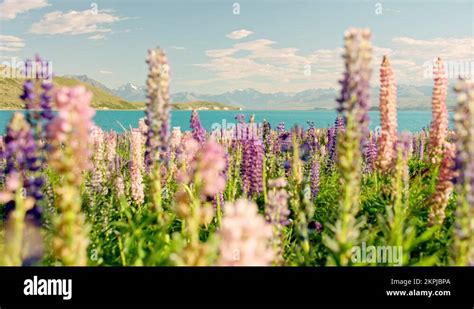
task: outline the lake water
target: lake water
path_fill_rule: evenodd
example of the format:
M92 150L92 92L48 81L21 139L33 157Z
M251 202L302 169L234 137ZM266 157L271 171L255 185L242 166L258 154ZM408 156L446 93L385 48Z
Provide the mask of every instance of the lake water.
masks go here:
M222 128L231 123L236 123L235 115L240 114L245 114L247 121L253 113L257 123L265 120L269 121L274 129L281 122L285 122L287 129L296 124L307 127L307 121L313 121L318 128L327 127L333 124L336 116L336 111L322 111L318 110L312 111L244 111L199 111L199 116L204 127L209 130L219 124ZM123 128L137 127L139 118L144 117L144 111L97 111L95 118L95 123L105 130L112 129L122 133ZM415 132L429 126L431 119L431 111L427 110L419 111L408 111L398 111L398 125L399 131L410 131ZM178 126L183 130L189 130L189 124L191 111L172 111L172 127ZM6 126L14 111L5 111L0 111L0 134L4 134ZM379 125L379 111L370 111L371 123L369 128L374 129ZM452 118L454 114L450 113L450 127L452 128L453 122Z

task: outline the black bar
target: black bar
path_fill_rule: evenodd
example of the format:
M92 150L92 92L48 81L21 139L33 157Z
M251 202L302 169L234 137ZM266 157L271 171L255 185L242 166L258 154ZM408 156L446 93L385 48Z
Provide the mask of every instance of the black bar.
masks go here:
M449 267L435 268L422 267L412 268L382 267L325 268L269 267L265 268L255 267L226 268L222 267L204 267L200 268L178 267L37 267L9 268L0 268L0 308L7 309L14 304L49 304L62 306L89 304L150 304L245 303L269 304L273 303L293 305L298 303L321 304L410 304L425 305L431 308L435 305L457 304L454 308L474 308L474 267ZM66 301L60 296L24 296L25 279L32 279L35 275L38 279L72 279L72 298ZM387 296L387 290L449 291L450 296ZM391 279L404 280L413 280L409 286L391 284ZM414 284L414 279L422 279L422 284ZM442 279L437 281L432 281L428 279Z

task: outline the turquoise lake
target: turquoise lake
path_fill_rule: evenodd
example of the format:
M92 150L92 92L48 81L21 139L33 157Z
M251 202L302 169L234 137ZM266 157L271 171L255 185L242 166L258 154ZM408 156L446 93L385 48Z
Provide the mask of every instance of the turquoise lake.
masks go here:
M336 111L256 111L244 110L246 111L199 111L199 116L204 127L209 130L218 124L222 127L230 123L236 123L234 117L238 114L245 114L247 121L253 113L257 123L265 120L269 121L274 129L281 122L285 122L287 129L296 124L307 127L307 121L313 121L318 128L328 127L333 124L336 116ZM123 132L123 128L137 127L139 118L144 117L144 111L97 111L95 118L95 123L105 130L112 129L119 132ZM429 126L431 119L431 111L427 110L417 111L398 111L398 125L399 131L410 131L415 132ZM189 130L189 123L191 111L172 111L172 127L181 127L181 130ZM0 111L0 134L4 134L6 126L13 112L9 111ZM370 127L372 130L379 126L379 111L370 111L371 122ZM452 128L453 122L452 120L453 114L450 112L450 127Z

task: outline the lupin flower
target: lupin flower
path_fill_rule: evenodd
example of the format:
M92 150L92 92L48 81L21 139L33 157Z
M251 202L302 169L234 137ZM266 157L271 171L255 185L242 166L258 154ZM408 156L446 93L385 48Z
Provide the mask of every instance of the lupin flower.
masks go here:
M65 265L87 265L88 229L86 225L84 216L81 212L81 194L80 189L83 179L83 173L88 171L91 165L89 148L90 142L90 131L94 125L92 119L96 111L89 105L93 95L84 86L69 88L61 88L56 92L55 100L59 115L47 126L47 133L51 148L48 160L50 167L63 176L61 185L55 188L56 194L55 205L60 213L55 222L56 234L53 239L53 249L56 257Z
M242 146L242 161L240 165L240 174L242 181L242 189L246 195L251 196L262 192L263 185L262 181L263 167L264 147L260 136L258 136L258 132L252 131L255 127L254 123L245 123L245 115L238 115L234 118L238 121L238 133L236 141L240 142Z
M395 176L392 181L396 182L398 178L401 182L401 184L397 183L394 185L395 189L392 190L397 199L397 192L399 192L400 201L404 203L407 199L409 180L409 169L408 162L412 155L412 134L409 132L401 132L398 136L397 141L395 145L395 150L397 154L397 158L395 166Z
M413 151L414 155L416 155L418 159L422 160L423 159L425 143L426 138L424 132L422 131L415 134L413 136Z
M145 123L148 127L147 134L145 158L148 167L158 163L159 160L164 158L168 145L170 134L170 112L171 108L169 92L169 67L167 63L167 57L162 49L152 49L148 51L148 58L147 62L149 67L147 86L148 91L146 107L146 119Z
M432 163L437 163L440 161L443 151L443 147L446 142L447 134L448 136L448 113L446 104L446 100L448 83L445 73L444 65L442 59L438 58L433 69L434 77L434 86L432 96L432 119L429 136L429 158Z
M331 161L335 160L334 159L335 152L336 146L336 130L335 126L332 126L327 129L327 141L326 148L327 152L329 155L328 159Z
M33 79L27 79L23 85L23 92L20 98L25 102L26 116L27 123L28 121L30 133L24 133L29 136L28 155L27 162L30 170L27 175L23 173L23 186L28 196L32 196L35 200L34 206L27 213L27 218L32 220L36 226L41 225L41 209L36 202L43 198L42 191L44 180L40 173L41 166L45 160L44 151L48 145L45 141L45 126L54 116L52 112L50 104L53 85L51 81L52 76L48 76L49 73L43 65L44 63L37 54L34 62L26 60L24 70L27 76L31 76L33 72L36 74ZM12 155L12 152L7 149L4 154L4 158Z
M146 117L142 118L140 118L138 122L138 128L140 131L145 137L148 136L148 127Z
M320 147L319 150L319 154L320 158L326 158L326 153L327 155L326 151L326 147Z
M115 163L116 163L117 151L117 134L115 131L111 131L107 133L106 132L104 137L105 147L105 152L106 168L107 166L106 173L107 179L111 179L112 175L113 177L113 172L116 171L117 167Z
M242 157L241 170L242 184L244 192L249 196L253 196L254 194L258 194L262 192L262 180L263 166L264 148L261 140L257 138L258 139L247 139L243 141L242 150Z
M370 40L371 34L369 30L349 29L345 35L345 70L344 77L341 83L342 87L338 109L344 118L346 127L344 132L337 135L337 165L340 176L341 191L340 196L340 216L335 225L333 239L326 238L325 242L334 254L331 262L341 265L349 265L351 254L349 249L358 243L360 238L356 216L359 211L359 198L361 181L360 177L362 165L361 145L363 138L368 134L368 111L370 107L370 85L372 49Z
M458 95L458 106L456 110L454 118L456 135L455 136L457 153L456 154L456 167L460 172L456 182L461 185L466 186L466 200L469 205L474 205L474 133L474 83L465 81L460 81L456 88Z
M143 163L143 153L142 149L143 145L143 138L140 131L132 131L130 137L130 160L129 165L130 173L131 195L134 202L141 205L144 201L144 189L143 178L142 174L144 170Z
M115 143L116 143L114 147L115 151L115 156L112 160L112 162L109 162L111 169L109 172L109 181L115 186L113 191L117 197L121 198L126 196L125 187L125 183L123 175L123 161L122 157L117 152L117 143L121 143L123 137L123 140L127 139L127 142L129 142L129 137L125 135L120 135L115 138ZM141 158L142 158L141 165L144 166L143 157L143 151ZM141 137L144 141L144 137L142 134Z
M182 134L180 127L174 127L171 134L170 143L170 147L175 150L178 148L181 142Z
M27 60L24 68L26 76L30 76L34 71L36 74L33 80L29 79L23 84L23 92L20 97L25 103L25 108L27 111L27 120L30 124L37 135L38 138L44 138L44 131L47 123L54 118L51 106L53 84L51 80L53 76L49 76L50 72L44 66L45 62L37 54L35 57L35 61Z
M311 200L315 200L316 199L320 189L320 164L318 159L314 157L311 166L311 175L310 179L311 195Z
M369 142L366 145L365 151L366 165L366 169L369 173L373 171L374 171L375 165L377 159L378 149L377 144L377 140L375 135L371 135L373 137L369 138Z
M368 29L349 29L345 35L345 52L344 56L345 62L345 71L343 80L340 82L342 86L341 94L337 101L340 103L338 110L344 116L345 124L348 125L348 117L356 123L360 134L360 139L366 136L368 132L369 117L368 112L370 108L370 80L372 71L371 67L372 49L370 40L372 35Z
M284 152L282 153L290 151L292 144L291 140L291 136L290 132L284 131L279 133L277 143L278 141L278 146L277 151Z
M388 56L384 56L383 59L380 70L380 83L379 106L380 112L381 134L379 141L379 150L376 164L378 169L383 172L387 172L392 166L396 155L394 149L397 137L397 120L396 93L397 91L395 77Z
M315 125L314 122L310 121L308 121L308 125L309 127L306 133L305 139L307 144L310 146L311 152L313 152L319 149L319 143Z
M344 118L340 115L338 115L335 120L335 126L336 132L344 132L345 130L345 122Z
M436 185L435 191L431 197L429 201L430 211L428 218L429 225L442 224L445 218L445 210L448 204L449 199L451 194L453 190L453 185L452 181L455 175L454 164L455 153L455 149L453 144L446 144L445 146L443 158L441 164L438 181Z
M454 254L453 258L455 265L469 266L474 266L474 83L462 80L457 84L455 89L458 95L458 103L454 117L456 137L455 139L456 151L455 168L457 172L457 176L455 180L455 186L458 202L456 216L454 242Z
M311 232L315 233L314 232L320 233L322 232L324 227L323 226L319 221L312 221L308 224L308 228Z
M225 266L267 266L271 264L274 259L274 253L271 246L272 228L270 224L266 222L262 216L258 214L257 205L250 201L244 199L240 199L233 203L226 203L224 207L224 216L221 230L218 232L221 238L220 245L220 257L218 261L218 265Z
M170 134L170 113L171 107L169 91L169 67L167 63L167 57L162 49L153 49L148 51L148 58L147 62L149 67L147 86L148 91L146 107L146 123L147 127L145 161L147 171L151 171L150 180L150 194L152 206L159 215L159 221L163 222L165 214L162 210L162 185L161 181L168 166L168 150Z
M121 197L125 196L125 185L123 177L121 174L117 174L119 175L116 175L115 180L114 179L116 193L117 197Z
M191 115L190 126L192 130L193 137L200 143L204 142L206 138L206 131L202 126L201 121L200 121L198 112L195 110L193 110Z
M403 132L398 135L398 137L397 141L395 145L395 150L399 153L401 153L403 161L407 164L404 164L403 167L406 171L404 172L404 176L406 182L408 182L408 160L411 158L412 152L412 134L409 132Z
M178 165L185 167L179 170L176 177L180 184L187 185L193 182L199 195L198 198L202 201L206 201L213 198L225 189L225 171L227 164L225 152L222 147L213 140L209 140L200 147L197 141L193 137L191 140L183 144L183 149L178 157ZM186 193L182 190L177 192L178 200ZM181 205L184 207L189 208L189 205Z
M4 171L6 163L5 158L5 147L4 136L2 135L0 135L0 184L4 184L5 178L5 171Z
M268 185L269 190L266 211L266 218L270 223L285 226L289 224L288 217L290 213L288 206L287 200L289 196L285 189L287 185L287 181L283 178L277 178L279 179L269 180Z
M93 149L92 152L92 165L90 185L91 187L91 191L95 193L106 193L107 188L108 187L104 186L106 172L108 169L105 163L105 151L106 147L104 133L102 129L98 126L94 126L91 132L92 144Z
M268 188L269 188L266 207L265 208L265 216L267 221L272 224L273 230L273 247L276 254L275 261L278 265L283 263L283 238L283 227L290 223L288 218L290 214L290 211L288 207L288 201L289 195L286 190L287 182L284 177L268 181Z
M182 233L187 239L187 243L180 255L179 264L198 266L199 265L207 265L211 248L200 240L200 226L207 225L213 220L215 209L209 201L218 197L225 187L225 177L223 173L226 166L225 154L223 148L213 140L209 140L200 147L198 142L192 137L188 144L193 144L197 147L192 147L191 152L196 148L198 149L190 163L186 172L183 176L183 170L179 171L181 175L177 176L180 186L175 196L177 203L176 213L186 224Z
M245 115L243 114L239 114L235 116L234 119L237 120L238 123L244 123L245 121Z
M425 131L422 131L419 138L418 153L419 158L422 159L424 158L425 147L426 141L426 136Z
M3 190L0 194L0 202L5 205L5 250L0 258L0 264L12 266L28 265L42 259L42 239L39 229L41 225L41 209L37 202L42 199L41 189L44 178L37 176L36 172L39 168L36 153L36 147L31 128L21 113L14 113L12 118L7 128L3 155L5 159L5 182Z
M225 176L223 173L227 165L225 157L225 153L222 147L214 141L209 141L203 145L202 149L198 152L194 160L191 164L192 167L196 172L202 182L202 194L207 197L213 197L220 192L224 190L225 186Z
M265 151L266 153L270 153L272 151L271 146L272 146L271 137L271 133L272 133L271 129L271 125L268 121L264 120L263 122L262 129L263 143L264 141Z
M178 168L177 179L180 182L189 182L192 172L191 167L191 163L200 147L199 143L193 138L190 131L184 133L182 137L181 142L176 149L176 164Z
M332 163L336 160L337 152L336 150L337 140L338 135L345 132L345 123L344 118L339 115L338 115L335 120L334 126L330 127L328 131L328 144L329 159L328 166L332 166Z
M278 135L276 148L275 151L278 152L286 152L290 150L292 145L291 136L290 132L286 131L284 122L280 122L276 129L277 135Z
M282 133L286 131L285 124L284 122L280 122L277 127L277 129L276 127L277 132Z
M399 134L398 139L395 145L396 157L393 176L391 179L391 192L392 200L386 208L386 212L388 232L387 236L389 245L394 246L404 246L404 234L406 226L405 224L407 216L409 195L409 169L408 164L412 151L412 135L408 132L403 132Z
M4 172L8 179L8 174L15 174L22 178L22 187L27 197L31 197L34 202L33 207L27 211L26 218L34 223L38 226L41 226L41 216L42 210L38 203L43 197L41 190L44 181L42 177L36 174L40 167L37 157L37 148L30 125L25 120L23 114L15 113L7 128L5 139L5 150L3 154L6 163ZM6 216L15 208L15 200L13 194L10 199L6 204Z

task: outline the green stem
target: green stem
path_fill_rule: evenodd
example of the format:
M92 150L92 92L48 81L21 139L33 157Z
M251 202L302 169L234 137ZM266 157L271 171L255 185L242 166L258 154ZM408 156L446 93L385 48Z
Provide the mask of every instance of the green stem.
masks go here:
M122 262L122 266L127 266L125 255L123 248L123 245L122 240L120 234L118 237L118 244L120 252L121 262Z

